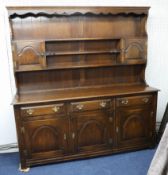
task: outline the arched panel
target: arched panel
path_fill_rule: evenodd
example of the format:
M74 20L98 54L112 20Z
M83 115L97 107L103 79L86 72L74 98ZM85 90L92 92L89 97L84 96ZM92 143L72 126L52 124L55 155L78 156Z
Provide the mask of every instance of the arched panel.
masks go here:
M143 137L145 134L145 133L142 116L138 115L134 115L136 114L129 116L125 122L124 121L123 130L122 136L123 134L123 139L131 139Z
M39 64L39 59L38 59L40 55L41 54L37 51L31 46L25 46L18 54L18 63L21 65L37 64Z
M54 150L58 150L60 145L59 133L57 129L53 127L49 126L42 126L38 128L37 128L33 133L31 137L31 140L32 152L45 152Z
M78 139L78 145L81 146L88 146L92 145L103 144L105 139L106 129L104 125L102 123L95 120L90 120L86 122L85 122L79 130Z
M142 46L141 47L140 43L134 42L132 43L127 47L126 52L126 59L140 59L144 57L143 52L144 52Z

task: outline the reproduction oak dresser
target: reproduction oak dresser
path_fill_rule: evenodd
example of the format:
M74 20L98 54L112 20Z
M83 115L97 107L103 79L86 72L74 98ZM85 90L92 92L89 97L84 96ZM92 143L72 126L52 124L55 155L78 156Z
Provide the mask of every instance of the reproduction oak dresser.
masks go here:
M155 127L157 100L157 96L158 90L149 86L145 80L145 70L147 62L147 33L145 28L148 14L149 7L8 7L9 19L11 34L11 41L13 56L14 73L17 87L17 93L13 101L17 131L21 165L21 170L27 171L30 166L42 164L82 158L92 157L126 151L146 148L154 146L155 140Z

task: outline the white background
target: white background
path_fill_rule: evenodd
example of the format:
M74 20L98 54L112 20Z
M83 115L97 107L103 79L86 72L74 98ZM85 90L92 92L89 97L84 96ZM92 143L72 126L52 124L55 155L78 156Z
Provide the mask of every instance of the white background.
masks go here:
M160 121L163 115L168 99L168 40L168 0L72 0L74 1L66 0L48 0L44 2L41 0L1 0L0 9L0 145L11 143L15 143L17 141L16 136L15 125L14 118L13 109L11 105L12 99L15 92L15 87L13 78L11 50L10 45L9 28L7 15L6 6L151 6L148 21L147 27L148 35L148 61L146 71L146 79L148 84L161 90L159 93L158 104L157 117L157 121Z

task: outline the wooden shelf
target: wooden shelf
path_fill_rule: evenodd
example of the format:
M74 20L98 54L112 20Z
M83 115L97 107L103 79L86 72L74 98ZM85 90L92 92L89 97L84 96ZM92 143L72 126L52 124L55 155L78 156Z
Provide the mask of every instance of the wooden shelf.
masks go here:
M40 39L32 40L32 39L30 40L26 39L27 40L23 39L16 40L18 39L13 39L12 42L24 42L22 41L31 42L47 42L45 43L54 42L69 42L84 41L102 41L115 40L113 41L117 40L118 41L122 39L124 37L97 37L95 38L58 38L48 39L50 38ZM135 36L133 35L129 35L125 37L128 38L146 38L146 35L141 35L143 36L139 35Z
M146 61L141 61L137 63L136 62L128 63L120 63L106 64L107 63L103 64L104 63L97 64L99 63L95 64L79 64L73 65L75 64L71 65L66 65L62 64L57 66L50 66L45 70L54 70L55 68L55 70L59 69L57 70L62 69L74 69L89 68L94 68L105 67L109 67L124 66L139 65L147 64L146 63Z
M98 64L100 63L94 64L70 64L64 65L66 64L60 64L56 66L52 66L42 67L38 66L40 67L32 66L23 66L17 70L14 71L17 72L29 72L36 71L53 70L70 69L77 69L92 68L109 67L123 66L140 65L144 65L146 64L146 60L142 60L137 62L135 60L133 63L133 61L129 63L117 63L109 64L105 63L105 64L102 63Z
M14 105L29 104L37 103L41 103L57 101L75 100L79 100L92 98L99 97L99 98L103 97L116 96L114 97L119 96L132 94L147 93L158 91L158 89L142 85L129 85L125 86L113 86L99 87L79 88L69 89L59 90L43 91L39 91L22 94L21 94L18 96L16 96L13 102Z
M71 52L46 52L45 55L48 56L62 56L66 55L64 56L69 55L83 55L98 54L116 54L120 53L120 50L112 50L110 51L86 51L80 52L82 51L78 52L75 51Z
M46 39L45 42L66 42L73 41L71 42L75 41L73 42L78 41L98 41L101 40L99 41L103 40L101 41L106 40L119 40L122 38L109 38L111 37L107 38L107 37L102 38L98 37L99 38L69 38L55 39Z

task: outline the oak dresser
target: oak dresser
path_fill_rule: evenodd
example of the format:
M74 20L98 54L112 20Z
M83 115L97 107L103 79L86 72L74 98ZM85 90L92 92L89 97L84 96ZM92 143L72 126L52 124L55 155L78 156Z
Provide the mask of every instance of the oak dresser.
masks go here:
M158 90L149 86L145 80L145 70L147 62L147 38L146 25L149 7L8 7L9 20L11 32L11 41L13 56L14 73L17 87L17 93L13 101L17 131L21 165L21 171L27 171L30 166L42 164L82 158L92 157L126 151L135 150L151 147L155 144L155 126L157 102L157 94Z

